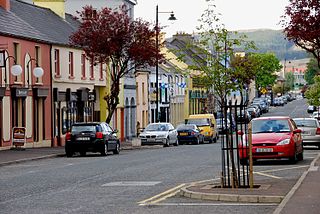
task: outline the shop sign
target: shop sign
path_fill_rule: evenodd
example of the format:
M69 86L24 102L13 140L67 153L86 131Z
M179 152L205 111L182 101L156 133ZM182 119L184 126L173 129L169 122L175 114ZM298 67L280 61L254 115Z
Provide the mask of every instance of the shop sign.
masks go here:
M16 97L27 97L28 91L28 89L17 88L16 91L16 95L15 93Z
M12 140L13 146L19 147L24 146L24 145L26 142L26 128L24 127L13 127L12 134Z

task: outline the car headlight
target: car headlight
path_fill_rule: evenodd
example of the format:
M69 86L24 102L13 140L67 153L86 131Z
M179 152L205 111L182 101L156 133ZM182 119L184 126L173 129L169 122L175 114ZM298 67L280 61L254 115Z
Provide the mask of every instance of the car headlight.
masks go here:
M287 139L283 140L276 144L279 145L286 145L290 143L290 139Z
M165 134L161 134L156 137L160 138L166 138L166 135Z
M146 138L146 136L145 135L141 135L138 137L142 138Z

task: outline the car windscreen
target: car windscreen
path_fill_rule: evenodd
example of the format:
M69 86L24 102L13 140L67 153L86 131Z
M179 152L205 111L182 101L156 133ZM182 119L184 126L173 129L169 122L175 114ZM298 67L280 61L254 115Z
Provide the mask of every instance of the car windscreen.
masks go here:
M314 120L298 120L294 119L295 122L298 127L317 127L317 122Z
M253 134L260 133L275 133L286 132L290 132L290 128L287 120L275 119L266 119L262 120L256 120L252 121L252 132Z
M169 129L167 125L163 124L150 124L144 129L147 131L168 131Z
M95 133L96 131L96 125L75 125L73 126L72 127L71 132L74 133L90 132L91 132Z
M184 123L183 125L179 125L177 128L178 132L180 130L187 130L196 129L196 126L191 124L187 124L185 125Z
M207 118L201 118L197 119L195 118L191 118L193 119L188 119L187 122L187 124L194 124L198 126L210 126L210 120Z

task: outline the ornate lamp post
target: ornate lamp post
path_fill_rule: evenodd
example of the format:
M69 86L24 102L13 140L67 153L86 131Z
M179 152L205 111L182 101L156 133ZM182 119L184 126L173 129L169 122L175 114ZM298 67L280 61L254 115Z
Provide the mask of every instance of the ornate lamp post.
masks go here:
M159 50L159 24L158 17L159 13L170 13L170 16L168 20L173 21L177 19L175 17L173 11L169 12L159 12L158 9L158 4L156 7L156 48L158 52ZM157 56L156 63L156 122L158 122L160 121L159 114L159 91L158 74L158 69L159 71L158 62L158 58Z

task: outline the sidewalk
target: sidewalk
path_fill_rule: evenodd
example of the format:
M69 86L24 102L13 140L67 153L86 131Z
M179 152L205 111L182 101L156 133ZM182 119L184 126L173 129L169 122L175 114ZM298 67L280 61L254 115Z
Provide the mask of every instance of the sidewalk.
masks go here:
M319 198L320 200L320 168L319 170L320 162L320 152L303 174L297 179L291 179L285 178L280 180L270 179L258 180L254 183L260 185L260 187L252 189L240 188L238 189L220 188L218 182L211 181L195 182L185 187L180 190L180 196L196 199L216 201L227 202L250 203L264 203L279 204L273 214L299 214L303 213L314 214L319 213L320 207Z
M61 156L65 156L65 150L64 146L60 147L46 147L36 148L16 149L12 149L8 148L7 150L0 150L0 167L6 165L11 164L28 161L41 159L57 157ZM147 149L152 148L162 148L162 146L154 145L156 146L142 146L136 141L139 140L134 138L131 141L121 142L121 150Z

